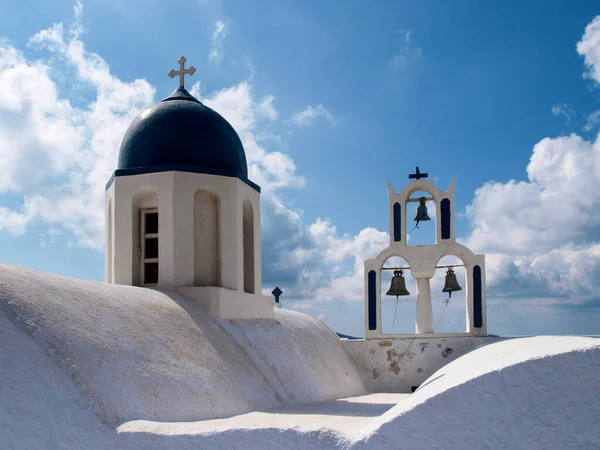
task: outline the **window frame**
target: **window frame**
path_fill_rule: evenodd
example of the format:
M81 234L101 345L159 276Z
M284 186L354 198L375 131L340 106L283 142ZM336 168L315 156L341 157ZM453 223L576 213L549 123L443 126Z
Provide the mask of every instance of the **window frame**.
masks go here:
M146 216L150 214L158 214L158 208L145 208L140 210L140 261L141 265L140 276L140 284L143 286L156 286L158 283L158 275L156 283L146 283L145 276L146 272L145 268L146 264L156 263L158 266L158 270L160 271L159 257L155 258L146 258L146 239L151 238L156 238L158 242L159 233L146 233ZM156 218L160 221L160 216Z

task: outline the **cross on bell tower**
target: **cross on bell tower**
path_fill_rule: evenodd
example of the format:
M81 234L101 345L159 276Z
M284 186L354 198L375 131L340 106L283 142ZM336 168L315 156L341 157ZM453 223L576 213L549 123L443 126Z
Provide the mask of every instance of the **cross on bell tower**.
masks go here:
M195 67L191 65L188 69L184 69L185 64L187 60L183 55L178 60L179 66L180 66L178 71L171 69L168 74L169 78L173 78L178 74L180 78L180 88L184 88L184 77L187 73L187 75L193 75L196 71Z
M422 178L427 178L429 174L425 173L421 173L418 166L416 168L416 173L414 174L409 174L409 179L415 179L419 180Z

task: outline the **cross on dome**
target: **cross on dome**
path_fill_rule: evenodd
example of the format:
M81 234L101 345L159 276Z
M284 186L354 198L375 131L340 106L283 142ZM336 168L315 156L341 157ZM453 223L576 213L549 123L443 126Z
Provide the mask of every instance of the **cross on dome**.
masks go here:
M180 88L184 88L184 77L187 73L187 75L193 75L196 71L195 67L191 65L188 69L184 69L185 64L187 60L183 55L178 60L179 66L180 66L178 71L171 69L168 74L169 78L173 78L178 74L180 78Z

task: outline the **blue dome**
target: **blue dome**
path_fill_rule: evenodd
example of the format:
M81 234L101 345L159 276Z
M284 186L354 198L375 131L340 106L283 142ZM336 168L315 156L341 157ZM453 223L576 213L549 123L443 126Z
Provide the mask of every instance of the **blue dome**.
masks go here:
M219 114L201 103L183 88L179 88L158 104L140 114L133 122L125 133L120 147L117 175L136 169L138 173L145 172L164 171L166 167L178 170L237 177L247 182L248 173L246 157L243 146L238 135L231 125Z

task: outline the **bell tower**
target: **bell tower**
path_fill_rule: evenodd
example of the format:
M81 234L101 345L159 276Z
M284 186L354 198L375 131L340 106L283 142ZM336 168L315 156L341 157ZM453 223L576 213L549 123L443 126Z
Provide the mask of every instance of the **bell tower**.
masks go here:
M409 175L410 182L397 194L388 181L390 223L390 245L374 258L364 262L365 303L365 338L382 338L381 299L381 270L394 270L392 284L385 295L400 296L410 295L405 286L404 274L409 270L417 283L415 335L410 334L386 335L386 337L408 337L418 335L425 337L466 336L483 336L487 335L485 280L485 255L475 255L470 249L455 241L454 203L454 191L455 179L452 179L447 190L442 192L433 182L426 179L429 174L420 172L417 166L416 173ZM443 291L449 294L461 290L452 266L441 266L437 265L441 258L450 255L460 258L466 274L466 327L465 332L439 334L434 331L430 282L437 269L447 269L446 282ZM411 202L419 202L415 223L430 220L426 204L429 200L435 203L436 223L436 243L431 245L408 246L407 217L407 205ZM394 256L403 258L408 262L408 267L383 268L385 261ZM429 197L410 198L413 193L423 191L428 193Z

